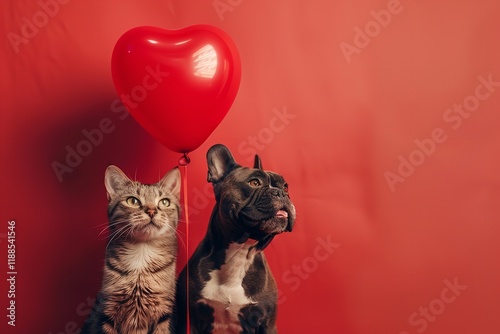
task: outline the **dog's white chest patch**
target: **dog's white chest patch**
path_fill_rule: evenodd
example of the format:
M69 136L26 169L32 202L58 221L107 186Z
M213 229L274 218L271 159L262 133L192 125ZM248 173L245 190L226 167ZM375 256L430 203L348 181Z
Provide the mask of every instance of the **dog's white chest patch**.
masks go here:
M240 333L242 330L238 316L240 309L245 306L256 302L246 295L242 283L248 269L253 262L256 252L252 247L255 244L242 244L232 243L226 251L225 262L220 268L210 272L210 279L206 283L201 293L202 298L200 302L206 303L214 309L214 327L213 334L224 333Z

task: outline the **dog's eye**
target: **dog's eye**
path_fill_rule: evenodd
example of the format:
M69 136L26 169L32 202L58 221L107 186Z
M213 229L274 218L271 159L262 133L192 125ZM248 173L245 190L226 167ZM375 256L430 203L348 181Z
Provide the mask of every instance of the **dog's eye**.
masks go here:
M170 205L170 200L168 198L164 198L160 200L158 204L159 207L169 207Z
M141 203L138 199L132 196L126 199L126 202L129 206L134 207L140 207Z
M257 187L261 185L261 184L260 180L256 179L251 179L251 180L247 182L253 187Z

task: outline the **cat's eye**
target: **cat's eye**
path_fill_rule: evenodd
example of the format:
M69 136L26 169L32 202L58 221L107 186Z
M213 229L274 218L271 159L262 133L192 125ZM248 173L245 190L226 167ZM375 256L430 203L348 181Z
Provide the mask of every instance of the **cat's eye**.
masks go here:
M260 180L255 178L256 179L252 179L248 181L249 185L253 187L259 187L261 184Z
M164 198L160 200L158 204L159 207L166 207L170 206L170 200L168 198Z
M141 203L136 197L131 196L127 198L126 201L127 204L132 207L140 207Z

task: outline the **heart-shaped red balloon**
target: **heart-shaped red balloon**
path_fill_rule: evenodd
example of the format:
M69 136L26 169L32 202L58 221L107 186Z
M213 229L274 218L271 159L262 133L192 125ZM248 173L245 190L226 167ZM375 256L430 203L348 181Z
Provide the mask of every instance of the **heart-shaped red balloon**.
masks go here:
M215 129L224 118L232 104L239 88L241 76L241 66L238 52L234 43L226 33L216 27L205 25L196 25L177 30L167 30L156 27L139 27L131 29L121 36L114 48L112 58L112 75L115 87L123 103L141 126L166 147L176 152L187 153L199 147Z

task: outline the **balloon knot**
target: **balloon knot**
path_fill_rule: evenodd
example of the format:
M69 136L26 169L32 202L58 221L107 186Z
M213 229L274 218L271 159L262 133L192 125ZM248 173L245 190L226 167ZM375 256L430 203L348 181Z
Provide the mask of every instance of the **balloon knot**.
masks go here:
M180 158L178 162L180 166L185 166L189 164L190 163L190 159L187 154L188 153L184 153L182 157Z

